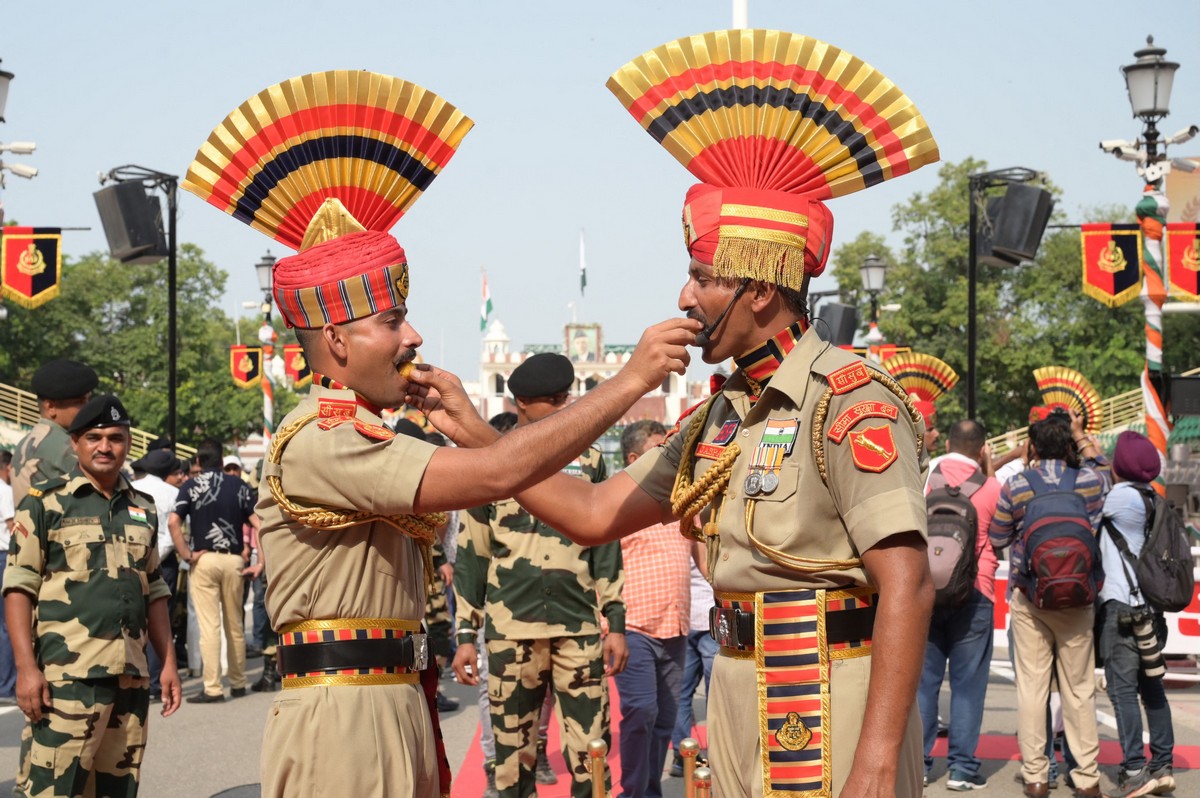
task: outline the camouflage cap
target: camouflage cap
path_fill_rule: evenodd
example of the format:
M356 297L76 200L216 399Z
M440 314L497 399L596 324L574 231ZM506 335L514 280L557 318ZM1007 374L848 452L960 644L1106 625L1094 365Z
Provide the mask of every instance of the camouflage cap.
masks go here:
M39 398L59 400L84 396L94 390L98 383L98 376L92 368L82 363L67 359L57 359L44 364L34 373L31 384L34 394Z
M528 358L513 371L507 385L514 397L533 397L552 396L569 390L574 380L574 368L569 359L561 354L553 353L539 353Z
M101 395L92 399L82 407L69 427L67 432L75 434L88 429L121 426L129 427L131 423L127 412L123 405L117 397L110 395Z

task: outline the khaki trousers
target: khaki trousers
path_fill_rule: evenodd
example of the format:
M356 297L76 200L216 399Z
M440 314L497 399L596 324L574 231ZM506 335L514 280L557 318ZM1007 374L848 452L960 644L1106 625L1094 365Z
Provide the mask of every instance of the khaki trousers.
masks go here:
M232 688L246 688L245 660L243 590L243 578L241 574L244 564L241 555L208 551L201 556L193 567L189 584L200 630L200 647L203 671L204 692L209 695L223 695L221 680L221 636L223 628L226 642L229 680Z
M708 714L709 758L713 772L713 795L717 798L762 798L764 794L763 771L755 661L718 654L713 663ZM830 665L831 757L831 796L838 796L850 774L865 714L872 656L833 660ZM896 798L918 798L922 795L923 739L919 710L914 699L901 748L895 792Z
M1048 704L1052 668L1056 672L1067 742L1078 764L1071 774L1075 788L1086 789L1099 784L1097 761L1099 746L1095 712L1095 689L1093 649L1093 606L1062 610L1038 610L1020 589L1013 591L1010 607L1018 706L1018 741L1023 761L1022 774L1026 783L1048 782L1049 761L1045 754L1046 736L1046 708Z
M263 798L328 798L334 796L353 798L437 798L440 792L434 735L425 696L420 685L397 685L314 687L284 689L276 695L265 726L262 750L261 770Z

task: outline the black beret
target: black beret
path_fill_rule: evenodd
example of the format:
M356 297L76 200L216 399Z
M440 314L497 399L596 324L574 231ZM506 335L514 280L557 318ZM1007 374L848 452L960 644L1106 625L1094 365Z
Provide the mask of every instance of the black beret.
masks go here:
M399 417L394 420L394 431L399 435L404 435L419 439L424 440L426 435L425 431L417 424L413 421L404 417Z
M98 383L98 377L95 371L83 363L66 359L58 359L43 364L34 374L32 380L32 388L35 395L39 398L59 400L84 396L94 390Z
M132 468L158 477L163 479L170 474L178 461L168 450L158 449L149 452L142 458L131 464Z
M556 353L539 353L529 357L514 370L508 381L508 387L514 397L534 397L551 396L570 390L574 381L574 368L567 357Z
M147 451L163 450L172 451L173 447L171 440L164 436L156 438L148 444Z
M110 395L100 395L87 402L79 411L74 420L68 428L68 432L74 434L89 429L116 426L130 427L130 419L124 407L117 397Z

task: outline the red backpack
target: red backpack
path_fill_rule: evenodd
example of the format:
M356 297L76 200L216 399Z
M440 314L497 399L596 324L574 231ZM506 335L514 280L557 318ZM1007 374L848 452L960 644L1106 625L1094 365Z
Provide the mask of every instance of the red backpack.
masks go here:
M1026 505L1022 526L1025 560L1024 567L1016 583L1036 607L1043 609L1066 609L1093 605L1105 580L1098 547L1085 499L1074 490L1079 469L1066 468L1057 486L1049 486L1038 472L1029 469L1023 473L1034 495Z

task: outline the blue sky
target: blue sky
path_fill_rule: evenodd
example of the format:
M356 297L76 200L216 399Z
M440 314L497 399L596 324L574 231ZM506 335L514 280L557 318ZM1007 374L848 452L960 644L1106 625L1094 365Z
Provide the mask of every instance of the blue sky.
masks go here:
M426 339L424 357L474 380L479 349L479 271L486 266L495 308L516 344L557 341L578 299L578 235L586 228L588 284L578 320L604 322L607 342L633 342L647 324L672 316L687 264L677 221L690 175L638 127L603 86L609 74L630 59L673 38L730 26L730 0L675 2L361 2L351 5L309 2L91 3L44 0L6 8L0 38L2 67L15 73L0 141L36 140L37 154L12 158L42 170L32 182L10 176L2 197L8 218L39 226L91 226L92 231L65 233L65 251L74 256L106 248L93 200L97 173L128 162L183 175L198 146L225 115L253 93L290 76L327 69L366 69L397 75L442 94L477 122L452 162L394 231L408 253L412 270L411 315ZM1166 134L1200 120L1200 6L1193 0L1162 0L1152 5L1109 2L892 2L820 3L750 0L750 24L811 35L848 50L881 70L915 100L938 140L943 159L984 158L992 167L1025 166L1047 172L1064 193L1063 208L1070 219L1086 206L1135 202L1142 186L1132 166L1099 152L1099 139L1135 138L1141 126L1131 118L1120 70L1151 32L1179 63ZM285 248L181 191L179 238L199 245L231 278L223 306L230 315L260 295L252 266L268 247L279 257ZM867 229L890 235L892 205L936 184L936 165L833 203L836 245ZM1200 140L1172 152L1173 156L1200 154Z

